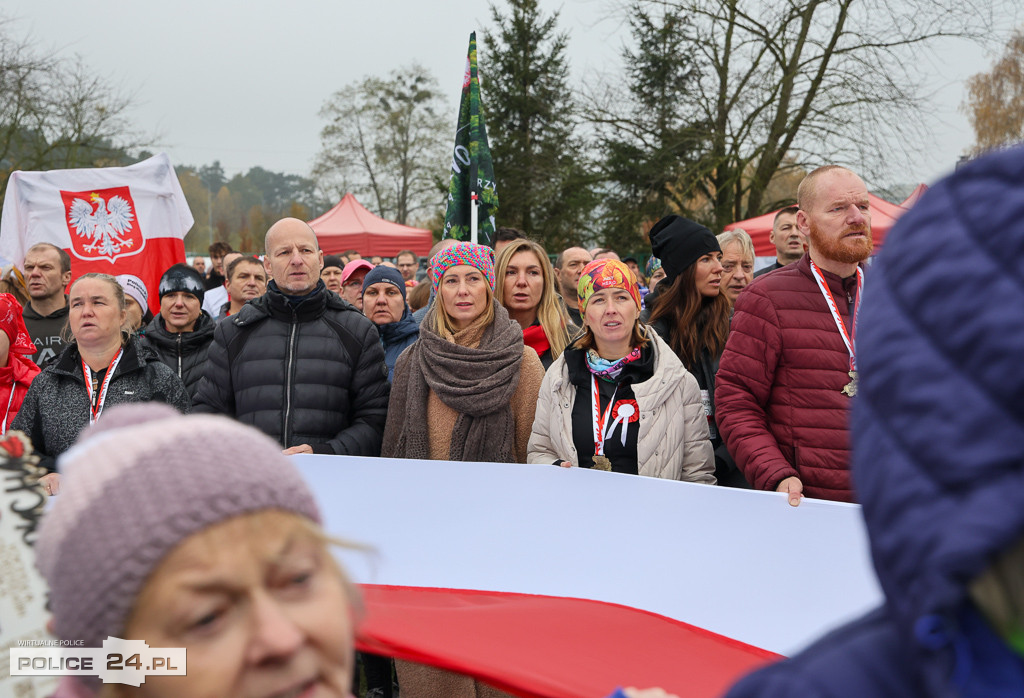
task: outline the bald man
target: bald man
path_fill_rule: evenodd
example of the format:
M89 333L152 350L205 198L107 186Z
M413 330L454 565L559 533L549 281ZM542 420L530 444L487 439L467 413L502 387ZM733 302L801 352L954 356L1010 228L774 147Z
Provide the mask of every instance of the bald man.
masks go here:
M802 496L852 502L854 494L849 475L848 412L857 389L855 323L864 277L863 262L872 254L871 213L867 189L861 178L847 168L831 165L815 169L799 184L797 224L809 242L808 252L799 260L755 280L737 296L730 332L716 376L716 419L730 453L754 488L784 492L795 506Z
M374 324L326 288L320 277L324 257L311 228L303 221L289 217L275 223L266 234L264 266L269 279L267 291L218 324L209 352L207 369L195 400L194 411L225 414L257 428L280 442L285 454L306 453L377 456L380 452L389 394L383 350Z

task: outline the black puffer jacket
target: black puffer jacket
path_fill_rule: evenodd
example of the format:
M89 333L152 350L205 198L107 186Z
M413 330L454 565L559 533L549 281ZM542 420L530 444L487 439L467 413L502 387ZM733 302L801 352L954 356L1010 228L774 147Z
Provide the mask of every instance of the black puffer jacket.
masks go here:
M204 374L207 355L216 323L206 312L202 311L195 324L192 332L180 333L173 333L167 330L163 316L157 315L145 328L143 342L151 347L162 362L173 370L183 382L191 398L195 398L199 383Z
M54 472L54 459L70 447L84 428L89 424L90 406L83 373L81 356L76 345L71 344L33 380L11 428L25 432L30 438L43 466ZM108 386L104 408L124 403L163 402L186 414L190 411L191 402L183 384L169 368L159 361L153 350L142 345L138 338L132 338L127 345Z
M389 389L383 351L375 325L319 282L316 290L294 306L272 281L265 295L246 304L239 313L218 323L209 349L206 373L196 394L196 411L227 414L264 432L286 447L308 444L316 453L379 456L389 400Z

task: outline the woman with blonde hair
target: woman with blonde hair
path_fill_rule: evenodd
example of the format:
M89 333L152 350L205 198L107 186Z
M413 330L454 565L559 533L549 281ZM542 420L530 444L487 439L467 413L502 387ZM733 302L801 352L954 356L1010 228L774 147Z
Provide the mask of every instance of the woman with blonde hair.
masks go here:
M522 329L494 297L495 277L492 249L461 241L433 255L429 277L436 296L421 324L419 340L403 351L396 362L382 449L383 457L479 462L524 463L544 369L534 349L524 345ZM470 698L502 694L468 677L400 660L396 662L402 698Z
M546 370L570 342L572 325L563 303L559 302L554 283L554 273L546 251L537 243L527 239L517 239L503 248L496 261L496 276L499 301L507 310L511 318L522 326L524 343L536 350Z
M27 434L41 459L40 464L51 473L44 477L44 486L50 494L56 494L59 484L53 460L70 447L83 429L98 420L106 407L117 404L155 401L170 404L181 412L190 412L191 402L182 382L128 327L125 294L115 278L105 274L89 273L81 276L70 286L68 324L73 341L33 381L11 426Z
M437 298L421 323L419 340L403 352L396 363L382 450L383 457L498 462L524 462L543 368L534 350L524 345L520 327L494 298L494 268L491 248L469 243L458 243L438 253L431 261L430 278Z
M713 455L697 382L662 339L639 322L641 302L638 285L630 268L617 260L600 259L586 265L578 283L578 303L584 323L584 334L572 343L546 373L538 401L528 457L530 463L583 467L715 485Z

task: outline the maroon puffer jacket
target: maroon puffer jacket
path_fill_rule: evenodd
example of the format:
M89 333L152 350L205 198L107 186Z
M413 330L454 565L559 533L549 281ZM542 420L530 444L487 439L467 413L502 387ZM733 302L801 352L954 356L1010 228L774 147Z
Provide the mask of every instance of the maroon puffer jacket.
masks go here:
M808 497L853 502L849 471L848 411L852 399L841 392L849 380L849 354L810 269L808 255L796 263L755 279L738 297L729 337L717 372L716 419L729 450L750 483L757 489L774 490L785 477L798 476ZM856 297L856 276L845 282L835 275L823 272L848 330L853 306L848 299Z

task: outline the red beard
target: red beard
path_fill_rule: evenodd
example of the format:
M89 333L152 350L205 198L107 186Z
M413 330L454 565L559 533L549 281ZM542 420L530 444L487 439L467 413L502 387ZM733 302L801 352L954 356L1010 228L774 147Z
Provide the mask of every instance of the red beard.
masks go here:
M850 226L844 229L838 238L828 238L813 222L809 222L809 240L819 254L826 259L845 264L855 264L866 260L871 254L873 250L873 240L869 225ZM864 238L849 238L845 236L854 232L864 233Z

